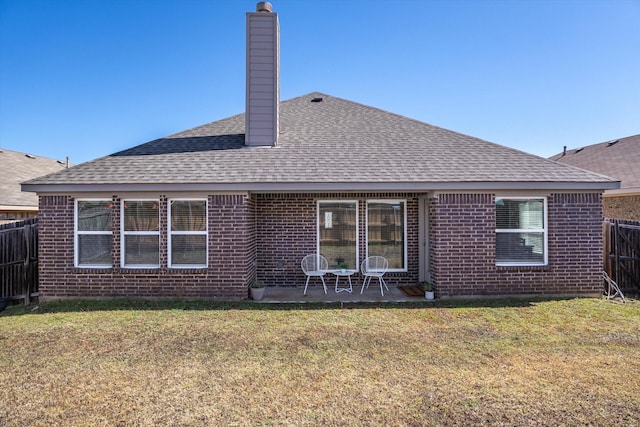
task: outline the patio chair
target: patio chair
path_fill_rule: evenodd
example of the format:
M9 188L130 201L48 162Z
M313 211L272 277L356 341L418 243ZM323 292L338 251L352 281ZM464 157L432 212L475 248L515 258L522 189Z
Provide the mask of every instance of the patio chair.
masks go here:
M383 278L383 276L388 268L388 261L385 257L379 256L371 256L362 261L361 267L361 273L364 277L361 293L362 294L365 288L369 286L371 280L373 277L377 277L380 285L381 295L384 296L383 284L387 291L390 291Z
M304 293L306 295L309 282L311 277L319 277L322 282L325 294L327 294L327 289L326 284L324 280L324 276L328 268L328 263L325 257L321 255L316 254L312 254L304 257L301 263L301 267L307 278L305 286Z

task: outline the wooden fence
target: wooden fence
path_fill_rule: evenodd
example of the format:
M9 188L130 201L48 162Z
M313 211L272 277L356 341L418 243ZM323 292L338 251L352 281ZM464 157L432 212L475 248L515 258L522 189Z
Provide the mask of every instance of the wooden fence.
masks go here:
M38 225L36 217L22 221L0 226L0 298L22 301L26 304L30 303L32 298L38 295L38 235L37 231Z
M636 294L640 293L640 222L610 219L606 219L603 223L603 249L604 271L616 282L618 286L625 294L629 293Z

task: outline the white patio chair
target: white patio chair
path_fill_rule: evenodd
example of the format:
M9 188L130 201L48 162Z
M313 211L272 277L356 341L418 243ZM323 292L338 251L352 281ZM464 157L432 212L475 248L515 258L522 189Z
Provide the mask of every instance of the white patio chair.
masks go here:
M301 267L307 278L305 286L304 293L306 295L309 282L311 277L319 277L322 282L325 294L327 294L327 289L326 284L323 277L328 269L328 263L326 259L321 255L316 254L312 254L304 257L301 263Z
M390 291L383 278L383 276L388 268L388 261L385 257L379 256L371 256L362 261L361 268L361 273L364 277L361 293L362 294L365 288L369 286L371 280L373 277L377 277L380 285L381 295L384 296L383 284L387 291Z

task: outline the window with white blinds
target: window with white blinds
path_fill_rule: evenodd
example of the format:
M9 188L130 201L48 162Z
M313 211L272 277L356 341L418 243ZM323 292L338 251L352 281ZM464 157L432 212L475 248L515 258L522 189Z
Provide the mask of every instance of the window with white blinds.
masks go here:
M74 261L76 267L95 268L112 268L112 211L113 205L110 200L76 200L75 205L75 242Z
M123 246L121 263L122 267L131 268L159 268L159 241L160 237L159 226L159 200L126 200L122 202L122 221L121 225Z
M207 265L207 205L206 200L169 200L169 231L168 235L169 241L169 266L173 268L205 268Z
M496 198L496 264L501 265L547 265L547 251L546 198Z

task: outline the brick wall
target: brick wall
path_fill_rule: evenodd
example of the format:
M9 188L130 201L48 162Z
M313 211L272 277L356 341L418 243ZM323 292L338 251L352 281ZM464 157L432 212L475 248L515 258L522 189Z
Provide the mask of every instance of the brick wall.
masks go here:
M636 195L608 196L604 197L604 204L603 213L606 218L620 219L634 221L640 221L640 195L634 194Z
M42 298L73 297L164 297L241 299L247 297L247 285L255 276L255 200L246 195L212 195L208 196L209 222L209 242L208 269L169 269L167 262L167 197L159 194L160 224L160 269L120 269L121 240L120 235L120 212L119 205L121 198L116 195L112 198L115 207L112 212L113 236L113 268L101 269L74 268L74 199L66 196L40 196L39 265L40 271L40 293Z
M398 193L346 193L340 194L329 193L325 194L257 194L257 234L258 246L257 253L258 267L257 274L267 285L288 286L304 286L306 278L301 269L300 262L305 255L316 253L317 229L317 200L358 200L359 251L361 263L366 253L366 201L372 199L405 199L407 203L407 231L408 257L408 271L400 273L387 273L388 282L397 285L416 284L418 276L418 198L416 194ZM362 279L358 273L351 278L354 282L361 283Z
M439 296L530 294L596 294L601 292L602 246L601 217L602 202L600 194L562 193L548 196L548 265L539 267L495 266L495 219L494 198L493 194L442 194L430 201L430 270Z
M436 285L439 296L485 294L493 285L486 275L495 273L495 213L494 198L492 194L442 194L430 201L430 251L432 280Z
M121 296L243 299L247 297L247 285L257 276L270 286L303 286L306 279L299 266L303 256L316 252L317 200L358 200L360 263L366 252L366 201L372 199L403 199L407 201L407 218L408 272L387 273L388 283L395 285L414 285L418 279L418 194L412 193L305 194L209 195L208 200L209 252L207 269L169 269L167 263L167 196L158 195L161 227L160 269L120 269L120 208L113 209L113 266L109 269L73 268L74 242L74 199L66 196L40 196L40 292L43 297L112 297ZM601 290L602 199L600 194L562 193L548 196L548 265L541 267L504 267L495 265L495 210L493 194L443 194L429 200L429 270L439 296L525 294L596 294ZM115 194L112 199L117 208L122 198ZM361 284L361 277L355 274L354 279Z

